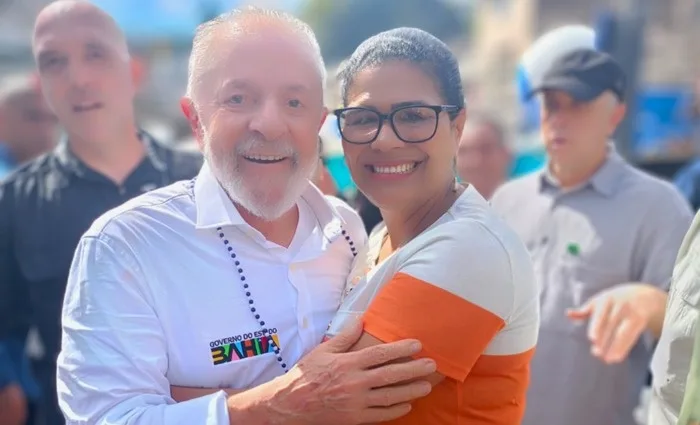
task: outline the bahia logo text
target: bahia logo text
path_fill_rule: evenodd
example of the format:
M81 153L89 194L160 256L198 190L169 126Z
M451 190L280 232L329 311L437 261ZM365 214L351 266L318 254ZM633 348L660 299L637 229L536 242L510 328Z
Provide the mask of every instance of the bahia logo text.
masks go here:
M212 360L214 365L219 365L242 359L248 358L274 352L274 347L269 340L268 334L261 331L257 331L252 333L247 333L210 342ZM281 348L276 328L267 329L275 344Z

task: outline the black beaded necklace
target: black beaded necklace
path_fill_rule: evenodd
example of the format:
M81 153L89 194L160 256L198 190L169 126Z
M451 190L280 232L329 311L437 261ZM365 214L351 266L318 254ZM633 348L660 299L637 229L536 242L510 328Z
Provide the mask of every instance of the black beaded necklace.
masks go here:
M217 227L216 230L220 239L222 242L227 254L233 262L234 268L237 270L243 290L248 301L248 305L252 314L261 327L262 334L268 339L268 343L272 346L278 362L285 373L287 373L289 369L282 356L281 349L275 342L265 322L255 307L255 302L252 296L250 285L247 280L239 258L224 232L222 227ZM348 244L354 259L358 254L354 242L347 231L341 226L341 233ZM196 179L192 179L190 187L194 199L194 184Z

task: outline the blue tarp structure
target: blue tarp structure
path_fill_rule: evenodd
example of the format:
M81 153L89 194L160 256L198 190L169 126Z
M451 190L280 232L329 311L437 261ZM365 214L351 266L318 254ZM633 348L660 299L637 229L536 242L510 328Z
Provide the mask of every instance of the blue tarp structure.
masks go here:
M634 139L631 145L631 153L635 158L644 159L650 159L667 156L673 142L681 140L690 140L693 136L694 128L690 114L693 96L689 86L669 86L667 87L653 87L643 88L638 95L638 103Z

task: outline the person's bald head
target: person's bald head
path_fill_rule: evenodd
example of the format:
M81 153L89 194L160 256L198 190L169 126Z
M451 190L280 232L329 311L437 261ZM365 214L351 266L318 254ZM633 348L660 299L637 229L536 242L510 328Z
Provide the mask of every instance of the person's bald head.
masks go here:
M130 128L133 124L133 101L135 90L130 57L125 36L112 17L90 2L77 0L59 0L48 5L38 15L35 23L32 41L32 47L44 91L48 102L70 135L90 139L101 139L99 133L112 132L119 128Z
M122 53L126 61L129 56L126 37L113 18L94 4L87 1L77 0L59 0L50 4L40 11L35 22L33 36L33 47L36 55L37 41L42 41L42 37L52 36L57 29L71 27L75 25L91 27L99 30L105 41L112 43L114 48Z

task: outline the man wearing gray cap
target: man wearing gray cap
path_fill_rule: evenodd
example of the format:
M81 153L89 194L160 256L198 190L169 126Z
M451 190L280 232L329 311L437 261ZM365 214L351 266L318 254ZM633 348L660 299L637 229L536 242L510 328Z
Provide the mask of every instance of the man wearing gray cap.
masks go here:
M548 163L544 170L505 184L493 197L492 204L519 234L530 249L540 287L541 321L538 345L532 364L532 376L524 425L560 424L575 425L603 424L634 425L633 412L645 379L653 342L660 331L665 307L667 286L678 249L692 217L689 205L672 185L634 168L616 153L610 138L625 114L625 74L614 59L605 53L584 49L565 54L555 62L532 93L541 97L541 133L548 155Z

